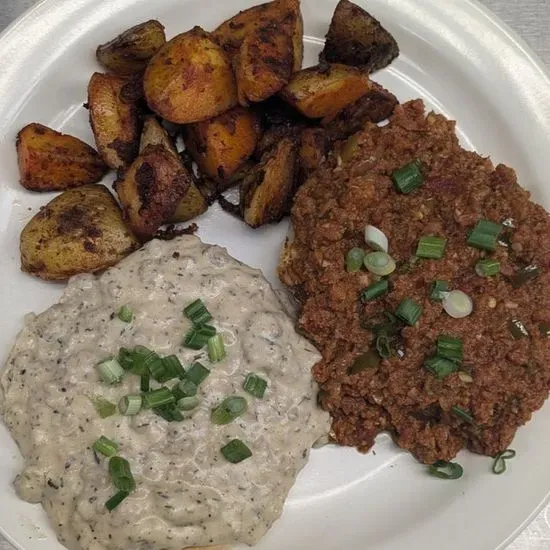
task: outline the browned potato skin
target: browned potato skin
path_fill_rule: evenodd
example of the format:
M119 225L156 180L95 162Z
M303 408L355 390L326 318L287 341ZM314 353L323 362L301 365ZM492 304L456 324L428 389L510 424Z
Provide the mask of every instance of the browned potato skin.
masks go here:
M151 60L144 74L144 90L148 105L156 114L173 123L186 124L212 118L230 109L238 103L235 79L228 57L210 34L199 27L195 27L191 30L177 36L165 44Z
M301 131L300 140L300 145L298 151L298 160L297 179L299 185L306 181L319 167L326 159L330 148L330 141L326 131L322 128L307 128Z
M152 56L167 42L163 25L158 20L150 20L128 29L112 40L105 44L98 46L96 56L99 62L108 70L118 75L130 75L144 70Z
M91 147L77 138L69 135L65 135L46 126L36 123L31 123L23 128L18 134L16 144L21 185L27 189L34 191L58 191L93 183L100 181L108 169L96 151Z
M267 223L279 221L288 211L294 188L294 177L296 158L296 142L291 138L283 138L274 149L265 154L260 163L248 177L242 183L240 189L240 208L244 221L250 226L255 228Z
M344 108L366 94L371 88L371 84L367 74L356 68L338 64L321 64L295 73L287 86L281 90L280 96L304 115L312 119L332 117Z
M131 164L137 155L139 146L140 126L136 98L134 93L135 83L124 78L108 74L94 73L88 87L88 104L90 116L90 121L98 150L103 159L108 166L116 170L125 168Z
M260 137L260 121L258 115L252 110L239 106L213 119L190 125L185 128L185 142L191 155L203 173L218 182L227 182L232 176L246 161L253 153Z
M162 145L148 145L127 170L115 183L115 188L122 206L124 219L135 235L142 241L146 241L152 238L160 226L173 216L179 203L188 190L191 183L191 178L179 160Z
M64 280L76 274L99 271L115 264L137 248L140 244L124 224L121 211L110 192L103 185L92 184L65 191L47 204L30 220L23 230L20 237L20 246L22 270L46 280Z
M175 156L179 158L178 152L174 143L167 132L156 118L155 116L149 115L144 118L142 131L139 150L140 154L143 152L148 145L162 145Z

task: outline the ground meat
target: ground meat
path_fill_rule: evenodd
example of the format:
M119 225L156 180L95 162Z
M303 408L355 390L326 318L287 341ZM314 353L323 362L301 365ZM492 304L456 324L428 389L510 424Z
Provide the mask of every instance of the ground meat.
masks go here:
M280 264L280 277L295 293L302 303L299 326L320 349L324 359L314 367L314 376L321 386L320 402L331 413L336 442L368 450L379 431L390 431L398 444L426 463L452 459L463 446L479 453L493 455L509 446L517 428L527 422L548 396L550 377L550 341L541 335L538 324L550 321L550 215L529 200L529 193L518 185L514 171L500 164L496 169L488 159L459 147L453 122L433 113L425 115L423 103L415 100L397 108L388 125L381 127L372 124L354 138L354 153L343 163L337 155L299 190L291 214L295 235ZM373 280L367 272L346 273L344 257L351 247L365 247L363 232L366 223L376 226L386 233L398 268L390 277L392 289L387 296L362 305L359 292ZM424 312L415 326L402 329L403 358L395 356L357 374L347 374L351 363L371 346L373 335L368 327L386 311L394 311L407 296L422 305ZM469 230L482 218L500 222L511 219L516 227L506 235L509 246L500 246L492 256L501 261L501 274L483 279L474 272L475 263L487 254L465 244ZM423 367L425 359L433 355L439 334L455 335L464 341L464 360L460 370L439 381ZM452 288L466 292L475 301L472 315L454 320L428 295L431 282L437 279L449 281ZM397 193L389 176L395 170L417 159L421 160L426 179L423 187L407 195ZM423 235L437 235L447 238L446 254L442 260L413 260L418 240ZM507 278L528 264L536 264L543 270L539 277L516 289ZM531 336L516 341L509 331L509 321L520 318ZM458 406L472 415L473 423L453 415L452 406Z

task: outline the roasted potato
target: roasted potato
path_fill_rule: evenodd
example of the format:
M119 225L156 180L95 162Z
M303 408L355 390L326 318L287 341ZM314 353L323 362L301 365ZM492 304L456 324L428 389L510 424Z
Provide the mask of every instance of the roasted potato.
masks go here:
M161 145L174 155L179 158L178 152L174 142L170 137L165 129L153 115L149 115L144 118L139 150L141 154L148 145Z
M177 158L162 145L148 145L127 170L116 182L114 186L122 206L124 218L133 232L140 240L145 241L153 237L158 228L174 216L179 203L189 189L191 182L191 177Z
M21 185L30 190L37 191L57 191L97 182L102 179L108 168L94 149L76 137L65 135L52 129L37 123L31 123L23 128L18 134L16 143Z
M149 61L153 56L165 43L166 39L163 25L155 20L150 20L127 30L109 42L98 47L96 51L96 56L99 62L108 70L119 75L127 75L137 73L145 69Z
M178 204L174 213L167 221L167 223L179 223L188 221L204 213L208 208L208 203L206 199L200 191L195 183L191 181L188 190Z
M330 141L326 131L322 128L304 128L300 135L300 142L297 159L297 170L296 181L299 186L308 179L326 159L330 148Z
M129 166L137 155L139 147L140 127L135 91L135 82L113 75L94 73L88 87L88 105L90 116L90 121L98 150L106 164L115 170Z
M189 125L185 128L184 139L186 146L202 173L218 182L227 182L232 176L254 152L260 136L260 121L258 115L252 110L239 106L223 114L210 120Z
M237 105L237 90L235 80L229 59L210 34L199 27L195 27L191 30L177 36L165 44L151 60L144 74L144 88L146 100L151 110L168 121L181 124L196 122L212 118Z
M354 102L369 91L371 87L369 78L364 72L356 68L338 64L323 64L308 68L294 74L289 84L282 89L280 93L281 97L304 115L312 119L332 117L346 106Z
M73 189L67 190L43 207L29 222L23 230L20 237L20 246L22 270L47 280L63 280L80 273L93 272L104 269L115 264L137 248L140 244L124 224L121 211L110 192L103 185L92 184Z
M379 22L366 11L348 0L340 0L335 10L326 39L325 46L320 55L320 60L332 63L340 63L360 67L368 73L384 68L392 62L399 54L399 49L397 43L391 34L383 28Z

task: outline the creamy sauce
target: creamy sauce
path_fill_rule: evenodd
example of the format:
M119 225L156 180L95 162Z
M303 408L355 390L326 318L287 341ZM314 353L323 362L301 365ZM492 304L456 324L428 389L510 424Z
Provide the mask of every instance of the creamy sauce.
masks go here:
M316 388L309 371L319 356L311 344L295 333L293 325L262 273L240 264L219 247L203 245L197 238L187 236L168 242L154 241L100 276L86 275L72 278L60 302L38 316L29 315L1 375L0 404L3 417L25 458L26 466L14 483L21 498L42 503L61 542L71 549L170 549L239 542L255 544L281 513L284 501L307 457L312 443L329 430L329 416L316 407ZM175 353L186 366L198 359L212 371L199 388L200 406L182 422L169 423L147 410L134 417L114 416L101 420L87 396L96 393L115 403L125 394L139 392L139 376L127 375L120 386L110 387L100 384L95 366L103 358L117 354L120 346L132 347L140 343L164 355ZM210 365L206 351L184 349L180 344L190 324L181 311L199 296L205 302L225 343L228 357L220 363ZM119 454L129 460L138 488L111 514L103 505L115 492L107 470L107 460L95 458L91 446L101 434L120 444ZM227 426L211 424L209 411L229 395L244 395L248 400L248 412ZM227 462L220 453L221 447L235 437L249 445L253 456L237 465ZM255 399L241 389L248 372L255 372L269 381L264 399ZM131 324L122 323L114 313L127 303L135 314Z

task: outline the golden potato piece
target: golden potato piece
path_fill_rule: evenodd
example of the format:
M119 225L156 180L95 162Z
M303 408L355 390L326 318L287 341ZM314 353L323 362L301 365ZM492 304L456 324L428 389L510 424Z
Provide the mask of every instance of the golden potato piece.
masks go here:
M108 70L120 75L130 75L144 70L151 58L166 43L166 38L163 25L156 20L150 20L130 28L109 42L98 47L96 53L98 61Z
M320 60L332 63L340 63L360 67L368 73L384 68L392 62L399 54L399 49L397 43L391 34L382 27L380 23L365 10L348 0L340 0L335 10L326 39L325 46L320 55Z
M282 98L306 116L313 119L333 116L346 106L354 102L369 91L371 86L368 76L359 69L338 64L326 64L308 68L294 74L290 82L280 93Z
M305 128L300 135L300 145L298 150L297 169L297 182L299 186L308 179L319 167L326 159L330 148L330 141L326 131L322 128Z
M185 129L185 144L202 173L219 182L227 181L246 161L253 154L260 136L260 121L258 115L252 110L239 106L213 119L189 125Z
M98 150L106 164L114 169L125 168L132 163L137 155L139 146L140 127L136 99L135 82L113 75L94 73L88 87L88 105L90 116L90 121Z
M28 223L23 230L20 237L20 246L22 270L47 280L64 280L76 274L102 270L115 264L138 247L139 243L124 224L121 211L110 192L103 185L92 184L65 191L42 208Z
M37 123L33 123L26 126L18 133L16 145L20 175L20 183L27 189L35 191L54 191L67 189L96 182L102 179L108 168L94 149L76 137L65 135L52 129Z
M190 176L178 159L162 145L148 145L127 170L115 183L115 188L122 206L124 218L135 235L143 241L152 238L160 226L172 218L180 201L185 195L189 188L191 181Z
M179 223L188 221L204 213L208 208L208 203L206 199L200 191L195 182L191 181L188 190L178 204L174 213L167 221L169 223Z
M174 142L154 115L148 115L144 119L139 149L139 153L142 153L148 145L162 145L170 152L179 158L179 155Z
M212 118L228 110L237 104L237 91L234 76L228 58L210 34L199 27L195 28L172 39L151 59L144 76L144 89L147 102L150 108L157 114L168 121L181 124L200 121Z

